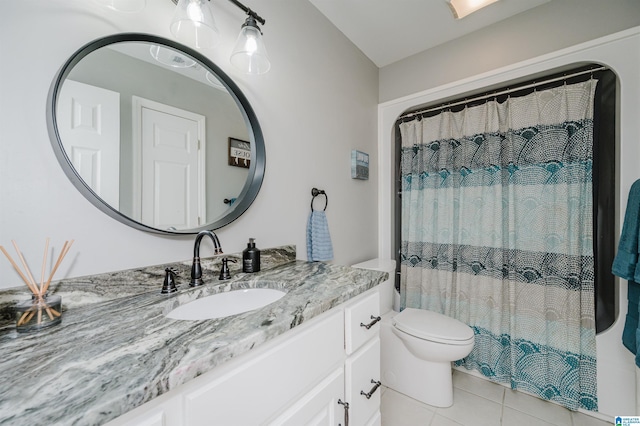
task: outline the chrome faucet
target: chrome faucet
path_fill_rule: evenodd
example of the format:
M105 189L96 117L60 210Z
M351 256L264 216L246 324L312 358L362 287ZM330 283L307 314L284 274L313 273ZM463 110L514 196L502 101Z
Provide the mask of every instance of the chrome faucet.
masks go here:
M194 252L193 261L191 269L191 280L189 285L193 287L198 286L203 284L202 275L202 267L201 269L199 250L201 241L204 236L208 236L212 239L214 246L214 254L217 255L223 253L220 242L216 234L211 231L205 230L198 233L195 240L194 247Z

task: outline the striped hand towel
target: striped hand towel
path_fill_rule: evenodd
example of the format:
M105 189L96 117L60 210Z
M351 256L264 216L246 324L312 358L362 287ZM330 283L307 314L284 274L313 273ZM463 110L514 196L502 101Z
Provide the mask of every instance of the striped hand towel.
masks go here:
M309 216L307 226L307 253L308 261L327 261L333 259L333 250L326 215L324 211L312 211Z

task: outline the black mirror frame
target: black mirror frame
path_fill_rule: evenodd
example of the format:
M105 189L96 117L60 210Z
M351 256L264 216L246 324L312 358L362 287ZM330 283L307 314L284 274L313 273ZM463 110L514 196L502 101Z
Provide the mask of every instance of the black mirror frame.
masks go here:
M54 152L66 175L85 198L107 215L127 225L139 230L168 235L176 235L195 234L202 230L218 229L231 223L243 214L255 200L263 181L266 161L265 145L262 131L251 105L235 83L217 66L203 55L181 44L161 37L140 33L122 33L97 39L85 45L75 52L63 65L56 74L48 93L46 114L48 131ZM236 102L245 120L251 139L251 160L247 180L233 208L230 212L214 222L197 228L171 231L154 228L132 219L114 208L97 195L81 177L73 166L64 148L58 129L56 107L61 87L66 78L75 65L86 56L97 49L114 43L135 41L152 43L169 47L186 54L198 61L221 81Z

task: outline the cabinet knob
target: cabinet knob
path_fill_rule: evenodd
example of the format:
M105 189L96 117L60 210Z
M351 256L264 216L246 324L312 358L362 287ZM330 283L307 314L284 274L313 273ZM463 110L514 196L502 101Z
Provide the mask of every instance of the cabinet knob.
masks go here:
M370 315L372 316L370 317L373 321L368 324L365 324L361 322L360 326L363 327L364 327L368 330L369 329L374 325L381 320L381 317L379 316L375 317L377 316Z
M380 381L376 381L372 379L371 382L375 386L367 393L365 393L365 392L361 390L360 394L364 396L368 399L372 398L371 397L381 385L381 383Z

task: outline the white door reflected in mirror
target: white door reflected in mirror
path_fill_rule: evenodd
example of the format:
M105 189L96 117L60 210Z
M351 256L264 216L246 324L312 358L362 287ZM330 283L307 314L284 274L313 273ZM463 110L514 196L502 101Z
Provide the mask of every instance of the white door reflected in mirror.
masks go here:
M119 209L120 181L120 93L71 80L67 80L61 91L58 106L58 121L59 131L69 158L79 175L98 196L115 208Z
M133 162L134 195L133 212L135 218L158 229L187 229L196 228L205 222L206 214L206 185L205 172L206 144L206 124L204 116L138 97L133 97L134 125L133 145L134 155L140 159Z

